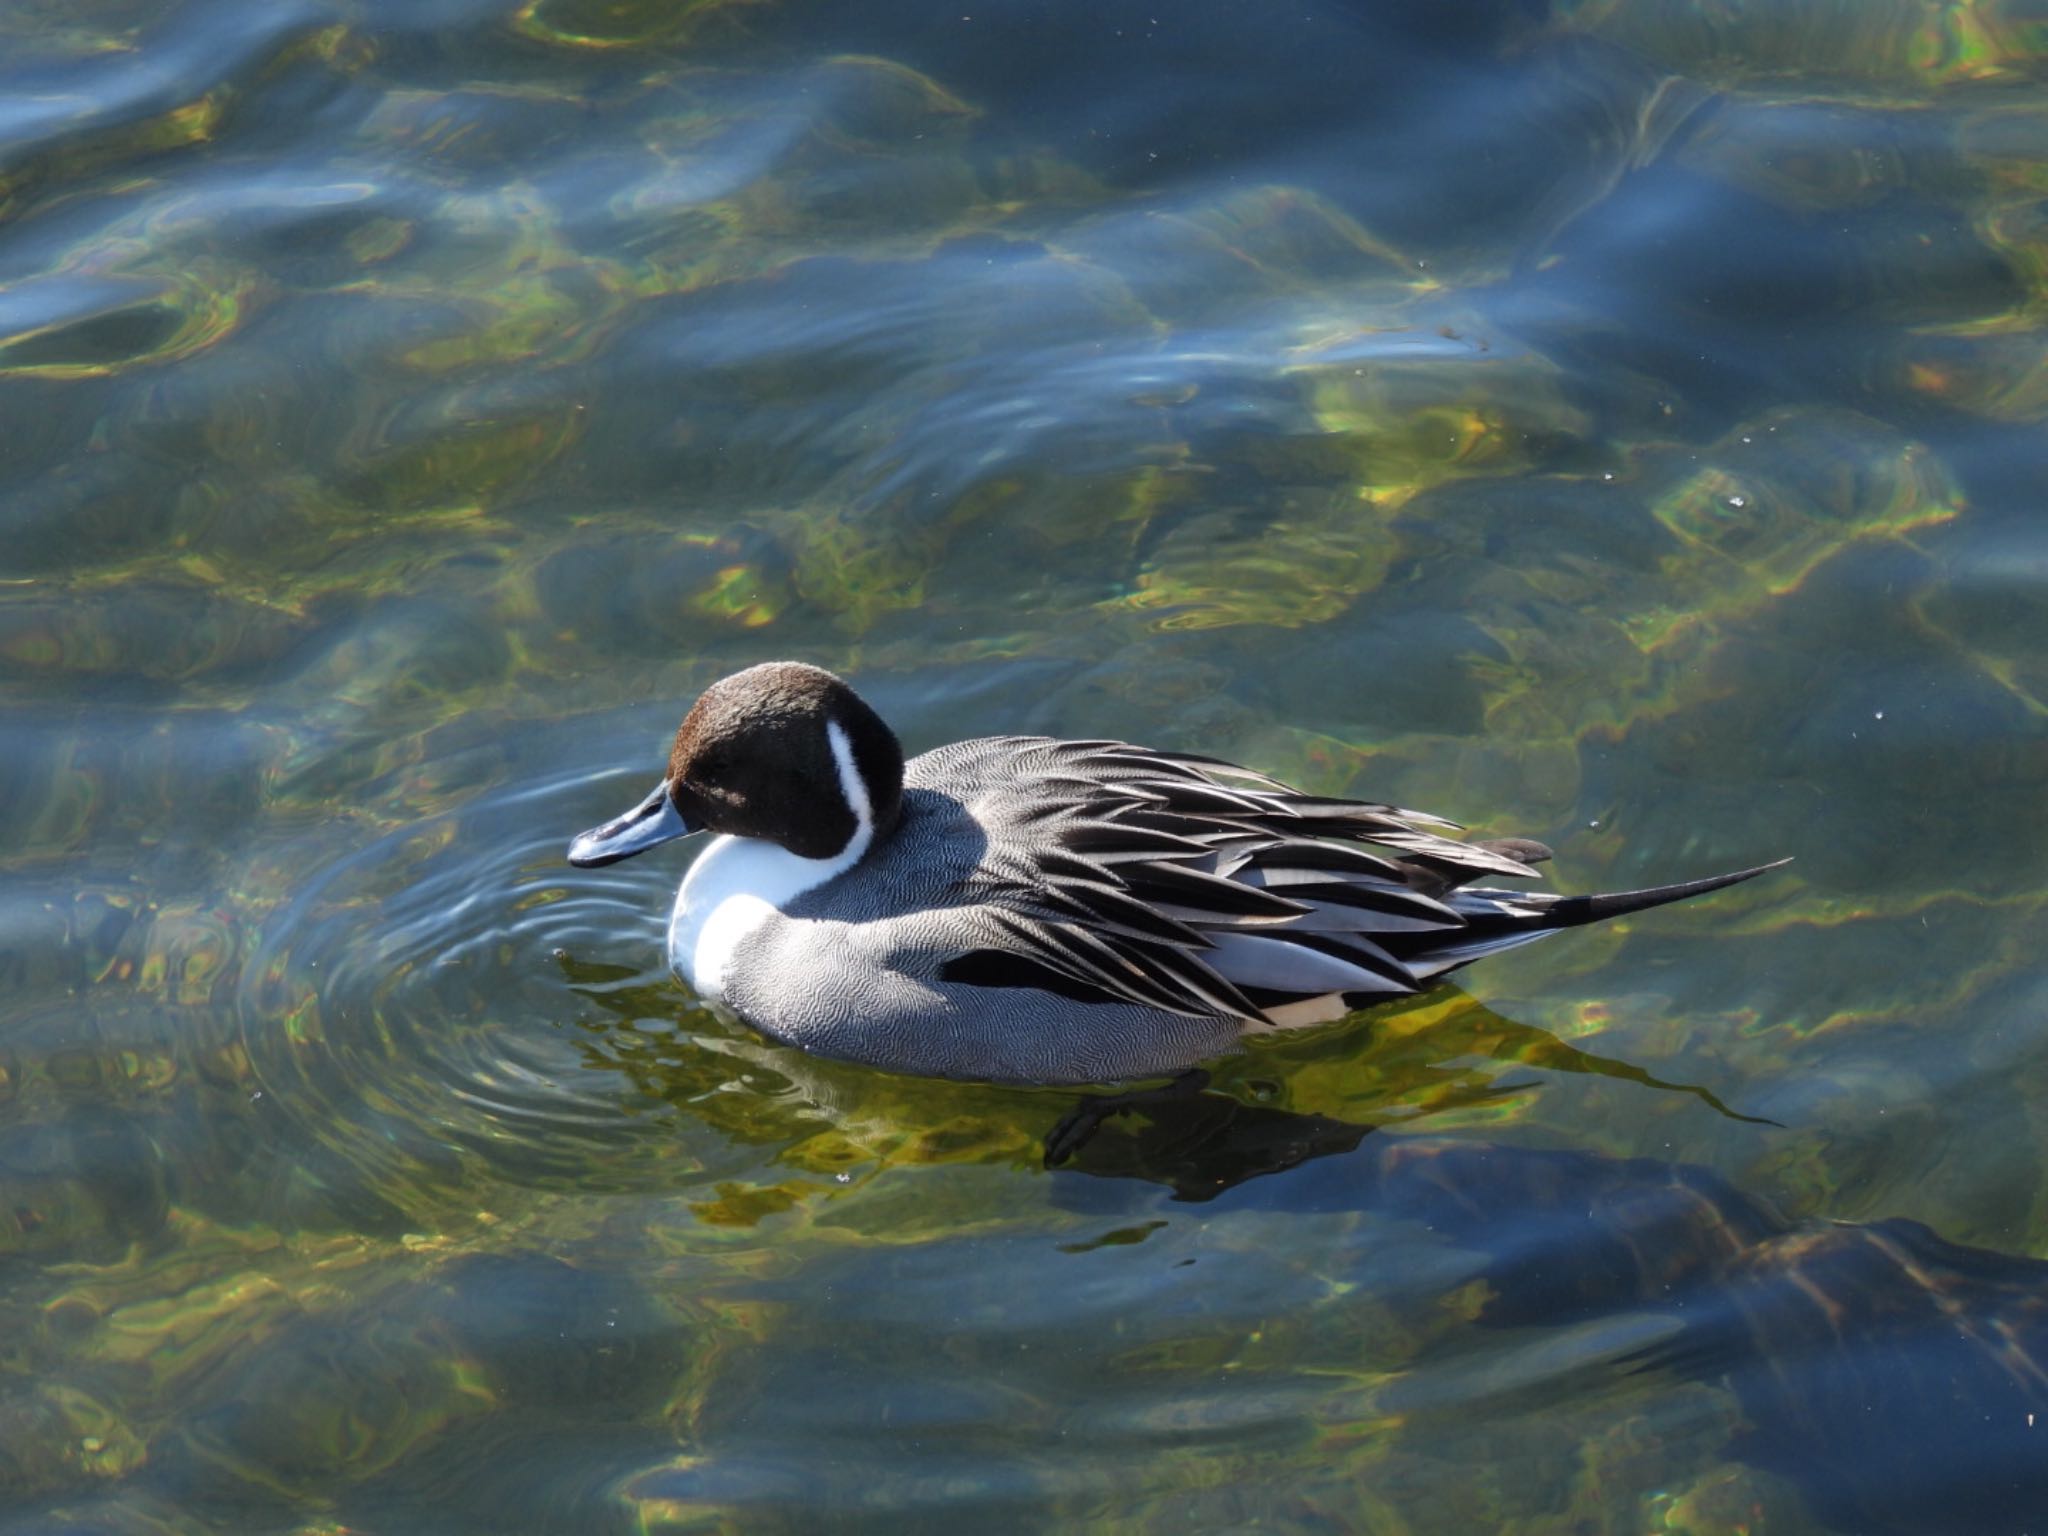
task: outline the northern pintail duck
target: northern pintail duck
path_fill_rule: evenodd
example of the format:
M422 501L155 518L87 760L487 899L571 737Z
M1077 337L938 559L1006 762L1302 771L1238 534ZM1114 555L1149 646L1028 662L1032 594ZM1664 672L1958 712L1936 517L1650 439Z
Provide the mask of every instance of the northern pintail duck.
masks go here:
M926 1076L1051 1084L1099 1083L1179 1073L1233 1050L1244 1035L1322 1022L1424 987L1469 962L1566 928L1720 889L1777 865L1643 890L1589 897L1517 892L1472 883L1486 877L1530 878L1550 851L1530 840L1457 841L1454 822L1388 805L1307 795L1261 773L1211 758L1103 741L1007 736L967 740L905 760L893 731L843 680L814 666L776 661L732 674L707 689L680 725L663 780L631 811L574 839L567 856L576 866L602 866L701 830L718 834L686 873L667 930L668 963L702 998L725 1005L764 1034L818 1054Z

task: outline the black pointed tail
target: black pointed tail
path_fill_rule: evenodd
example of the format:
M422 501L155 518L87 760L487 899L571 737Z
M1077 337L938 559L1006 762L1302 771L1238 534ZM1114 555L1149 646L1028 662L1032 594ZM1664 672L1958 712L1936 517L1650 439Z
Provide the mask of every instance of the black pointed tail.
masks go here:
M1663 905L1734 885L1793 862L1790 857L1732 873L1627 892L1559 897L1543 914L1542 926L1547 929L1577 926Z

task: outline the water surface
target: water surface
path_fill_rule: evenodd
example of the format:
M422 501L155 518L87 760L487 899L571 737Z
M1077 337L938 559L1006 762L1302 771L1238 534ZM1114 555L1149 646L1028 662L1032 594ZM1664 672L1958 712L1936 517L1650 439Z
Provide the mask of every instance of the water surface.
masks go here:
M2041 968L2048 676L2040 490L2048 463L2048 17L2026 0L1202 5L832 6L781 0L94 4L0 12L0 1360L0 1530L162 1532L1229 1529L1574 1532L2038 1531L2048 1507L2032 1425L2043 1391L2048 973ZM601 872L566 867L565 840L645 791L683 705L722 672L785 655L844 671L917 749L985 731L1127 736L1553 843L1563 887L1622 888L1795 855L1773 878L1494 960L1427 999L1248 1051L1201 1101L1121 1121L1056 1172L1039 1150L1072 1095L915 1081L799 1057L702 1008L658 963L675 850Z

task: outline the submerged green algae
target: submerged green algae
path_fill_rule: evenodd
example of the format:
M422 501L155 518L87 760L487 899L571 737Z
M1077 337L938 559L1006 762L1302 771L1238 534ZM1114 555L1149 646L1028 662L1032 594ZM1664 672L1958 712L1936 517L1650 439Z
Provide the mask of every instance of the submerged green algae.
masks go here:
M2011 1252L2042 1246L2034 978L2044 656L2022 451L2041 416L2038 28L2025 5L1567 5L1512 37L1524 96L1458 106L1474 142L1403 102L1422 155L1369 116L1345 156L1277 153L1147 181L1098 143L1175 156L1177 136L1070 107L1021 112L1012 80L966 48L896 49L797 7L549 4L473 12L436 40L379 11L328 27L195 6L173 18L219 48L175 55L153 12L9 13L10 69L87 68L12 116L0 187L0 386L9 396L0 658L4 706L0 1220L12 1385L0 1397L0 1491L51 1529L772 1528L948 1525L1706 1531L1812 1529L1797 1486L1731 1458L1743 1413L1724 1388L1624 1366L1665 1337L1654 1318L1486 1334L1470 1256L1345 1204L1346 1138L1419 1129L1707 1164L1801 1212L1861 1220L1903 1212ZM1067 1096L899 1079L797 1057L698 1007L654 970L672 866L574 877L558 845L654 771L679 704L718 672L779 653L852 671L917 746L983 730L1108 733L1241 757L1327 793L1370 793L1558 843L1564 887L1619 887L1798 853L1774 879L1501 960L1454 992L1255 1049L1217 1074L1233 1103L1335 1121L1319 1153L1218 1191L1040 1168ZM1452 195L1420 213L1355 174L1469 176L1518 137L1556 149L1556 183L1495 224ZM1725 386L1691 357L1787 355ZM1577 106L1523 131L1544 79Z

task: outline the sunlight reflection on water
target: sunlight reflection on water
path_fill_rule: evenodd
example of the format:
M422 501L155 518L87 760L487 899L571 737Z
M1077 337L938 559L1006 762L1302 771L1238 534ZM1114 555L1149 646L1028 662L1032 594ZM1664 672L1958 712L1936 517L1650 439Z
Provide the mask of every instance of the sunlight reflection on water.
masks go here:
M102 4L0 14L0 701L0 1252L19 1373L0 1393L0 1528L120 1530L1059 1528L1808 1531L2021 1528L2048 1500L2018 1421L2039 1403L2040 880L2048 674L2037 514L2043 417L2040 27L2022 3L1718 6L1634 0L1157 14L1119 3L972 16L783 3ZM1070 1095L901 1079L795 1055L704 1009L658 969L675 859L587 876L560 848L652 773L682 705L717 674L779 654L847 670L914 748L999 730L1108 735L1236 757L1325 793L1368 793L1557 844L1562 887L1628 886L1796 853L1783 877L1494 961L1460 992L1258 1047L1191 1105L1115 1123L1073 1168L1040 1166Z

